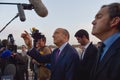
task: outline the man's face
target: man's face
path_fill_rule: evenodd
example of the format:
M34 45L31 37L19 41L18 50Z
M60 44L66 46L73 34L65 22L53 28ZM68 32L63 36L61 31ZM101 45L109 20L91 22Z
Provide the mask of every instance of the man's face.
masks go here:
M36 47L43 47L45 44L45 42L41 39L39 39L36 44Z
M80 37L76 37L76 38L79 44L80 43L81 45L85 45L83 38Z
M66 38L62 31L64 30L61 29L56 29L53 35L54 45L55 43L58 47L59 46L63 43L64 39L66 39Z
M22 46L22 51L26 51L26 47L24 46Z
M105 8L101 8L99 12L96 14L95 19L92 23L93 25L92 34L99 38L100 39L108 33L109 33L110 29L111 29L110 26L110 19L108 11L108 7L103 7Z

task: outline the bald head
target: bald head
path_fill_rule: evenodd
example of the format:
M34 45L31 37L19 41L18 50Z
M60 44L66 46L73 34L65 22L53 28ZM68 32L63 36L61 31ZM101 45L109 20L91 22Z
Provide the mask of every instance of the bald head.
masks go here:
M57 28L54 33L53 35L54 43L55 44L58 46L60 46L69 40L69 33L66 29L62 28Z

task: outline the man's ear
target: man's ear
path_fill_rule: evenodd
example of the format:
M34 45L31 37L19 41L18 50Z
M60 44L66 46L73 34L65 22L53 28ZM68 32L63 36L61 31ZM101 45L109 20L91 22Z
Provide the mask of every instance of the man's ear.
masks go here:
M117 26L120 22L120 17L116 17L112 19L111 23L111 27L113 27Z

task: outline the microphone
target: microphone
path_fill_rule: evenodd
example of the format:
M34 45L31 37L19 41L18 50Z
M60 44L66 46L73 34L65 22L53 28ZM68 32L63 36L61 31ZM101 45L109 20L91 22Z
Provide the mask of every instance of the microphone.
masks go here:
M29 1L32 5L35 11L38 15L42 17L46 17L48 15L48 11L44 4L43 4L41 0L29 0Z
M21 21L25 21L26 20L23 7L22 4L18 4L17 7L18 7L18 11L19 17Z

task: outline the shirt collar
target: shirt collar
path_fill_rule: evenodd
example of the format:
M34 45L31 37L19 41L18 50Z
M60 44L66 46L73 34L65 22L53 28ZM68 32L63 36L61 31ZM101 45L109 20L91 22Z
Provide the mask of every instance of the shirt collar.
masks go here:
M85 49L89 46L91 42L88 42L84 47Z
M120 37L120 32L118 32L114 34L108 38L103 42L105 45L105 46L110 47L115 40L119 37Z
M68 43L69 42L65 42L59 49L60 49L60 54L61 52Z

